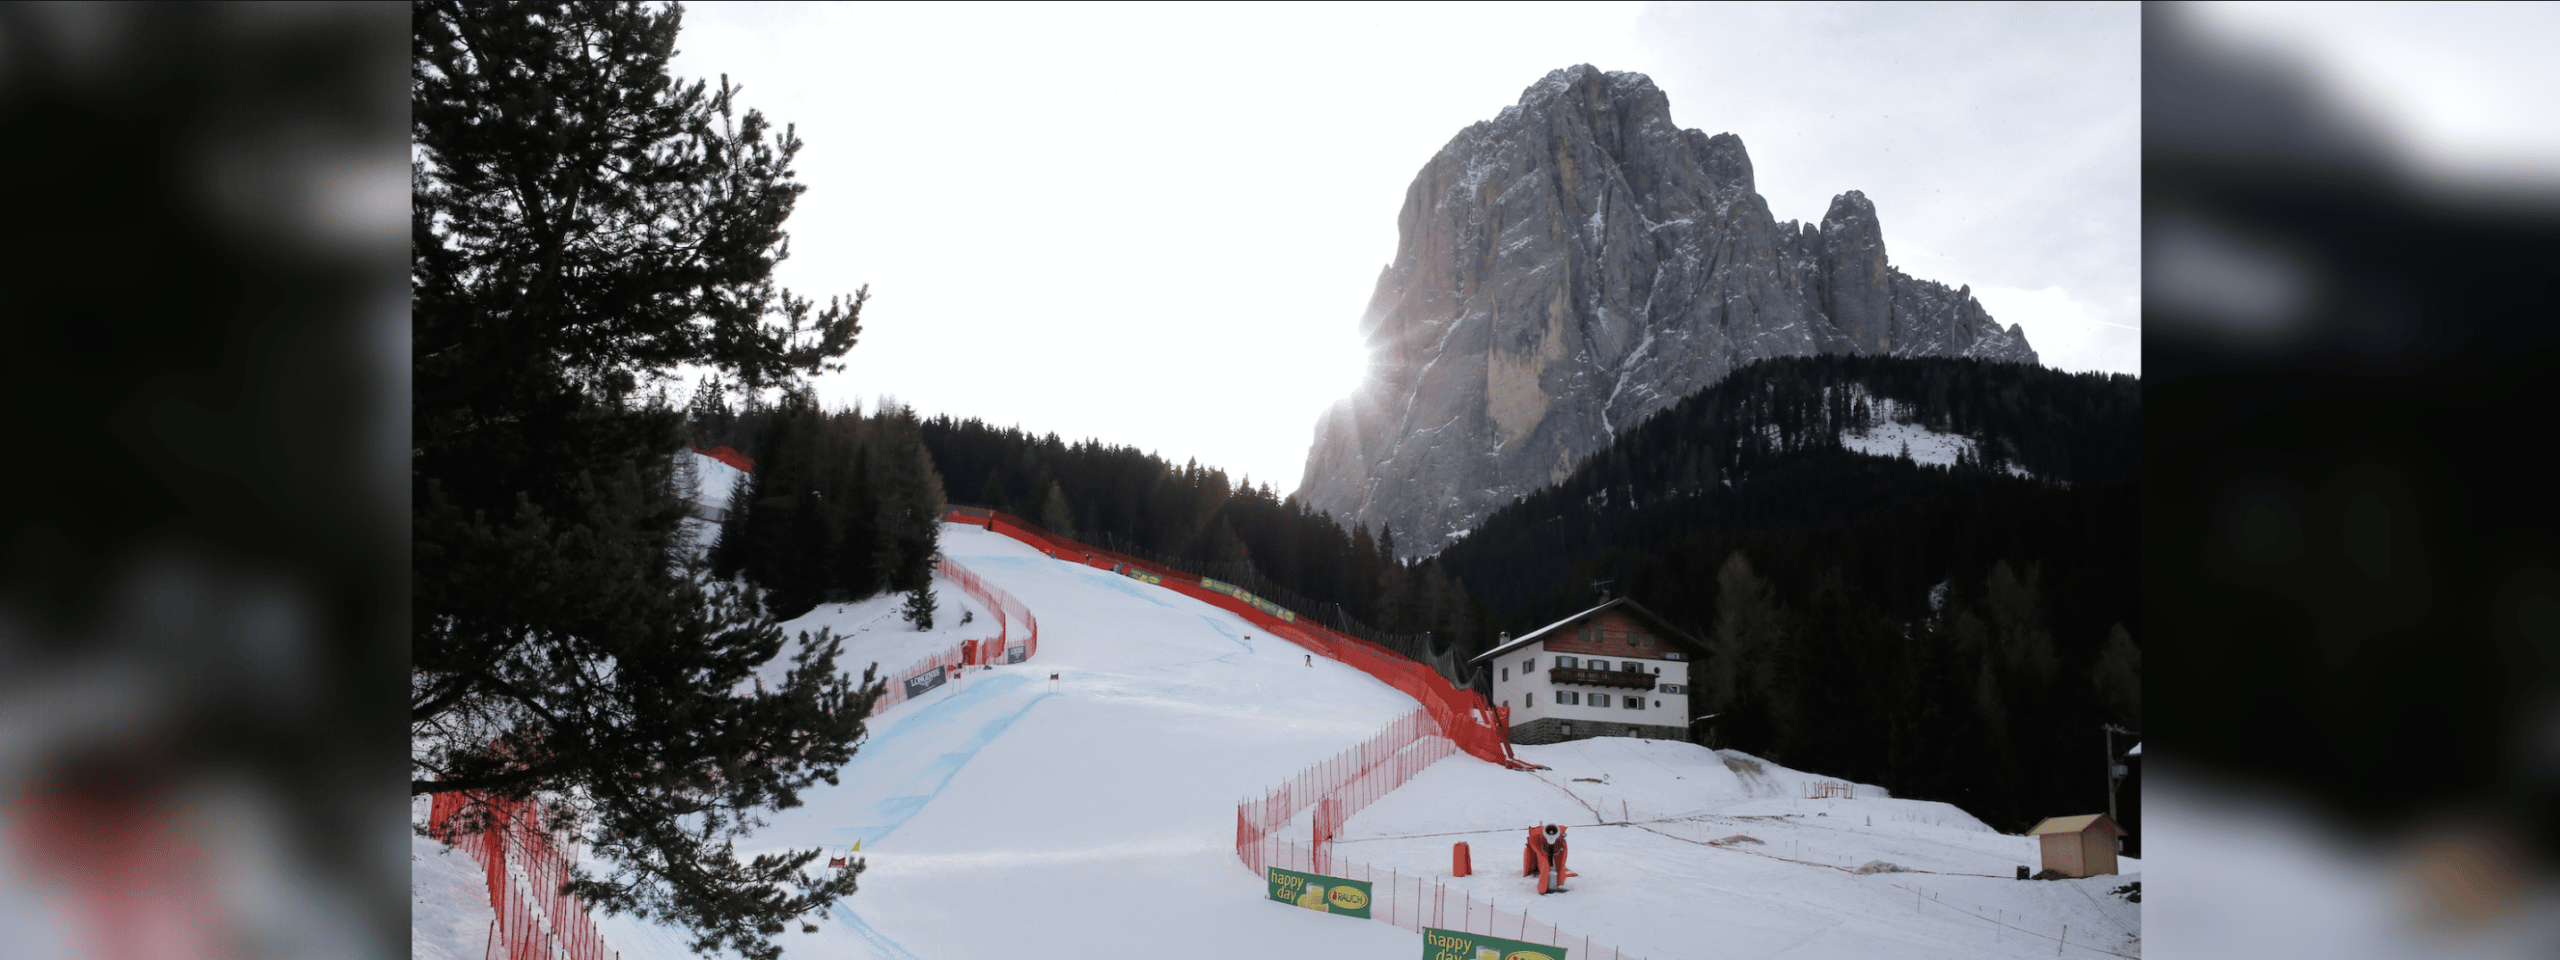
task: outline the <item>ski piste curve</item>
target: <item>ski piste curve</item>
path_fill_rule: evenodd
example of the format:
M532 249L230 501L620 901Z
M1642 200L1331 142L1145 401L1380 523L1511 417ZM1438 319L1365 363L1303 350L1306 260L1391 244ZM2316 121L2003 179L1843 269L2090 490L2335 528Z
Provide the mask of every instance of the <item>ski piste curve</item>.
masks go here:
M1041 617L1040 655L1029 662L979 669L871 719L869 736L834 785L804 791L802 806L769 814L742 857L774 849L822 846L841 856L859 839L867 866L860 891L827 910L814 935L794 929L776 938L790 957L910 959L1037 954L1045 957L1189 955L1403 957L1414 949L1406 931L1295 910L1259 910L1263 883L1237 864L1233 846L1234 802L1295 774L1416 708L1412 698L1351 667L1319 658L1310 668L1299 646L1270 638L1237 614L1096 568L1059 562L1012 538L967 525L945 524L942 552L1018 598ZM676 933L624 917L605 919L605 932L630 960L688 957Z
M1063 960L1139 956L1411 958L1417 938L1401 928L1277 906L1234 855L1234 805L1370 736L1417 704L1376 678L1272 637L1225 609L1077 562L1062 562L1009 537L958 523L943 527L943 552L1026 604L1041 620L1041 650L1033 661L976 671L873 718L870 738L834 785L805 791L805 806L773 814L739 855L822 845L838 856L858 837L868 866L860 890L817 919L818 932L779 935L788 957L917 960L1035 955ZM2042 884L2006 879L2014 864L2034 862L2035 838L1997 834L1946 803L1898 799L1862 783L1853 799L1806 799L1814 774L1688 744L1608 738L1519 748L1547 770L1525 774L1461 756L1433 765L1349 823L1343 854L1506 907L1630 948L1629 957L1774 956L1818 960L1917 957L2139 957L2139 908L2107 894L2140 874ZM1526 823L1573 823L1575 892L1541 899L1529 881L1499 869ZM620 916L599 922L625 960L686 960L682 933ZM1474 841L1478 874L1446 879L1451 842ZM1855 875L1848 867L1884 859L1922 872ZM887 660L891 626L873 629L864 656ZM1595 824L1617 819L1631 801L1637 825ZM1718 847L1738 833L1757 840Z

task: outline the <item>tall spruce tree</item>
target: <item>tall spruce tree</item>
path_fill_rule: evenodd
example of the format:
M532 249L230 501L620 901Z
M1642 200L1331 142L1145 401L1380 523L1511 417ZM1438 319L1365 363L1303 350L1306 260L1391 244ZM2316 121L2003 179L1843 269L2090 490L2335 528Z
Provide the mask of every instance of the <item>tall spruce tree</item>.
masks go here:
M836 639L805 635L786 661L784 634L746 592L708 586L676 541L684 506L669 482L683 415L639 398L683 364L719 370L753 394L830 367L855 343L863 292L818 309L771 281L799 186L789 168L798 140L733 107L734 88L668 78L682 8L635 4L432 4L413 6L413 793L533 800L586 843L604 872L581 870L571 887L592 904L685 926L697 951L778 957L771 935L854 890L857 869L808 876L816 849L736 857L733 842L850 759L879 686L835 670ZM769 661L788 667L779 683L749 684Z

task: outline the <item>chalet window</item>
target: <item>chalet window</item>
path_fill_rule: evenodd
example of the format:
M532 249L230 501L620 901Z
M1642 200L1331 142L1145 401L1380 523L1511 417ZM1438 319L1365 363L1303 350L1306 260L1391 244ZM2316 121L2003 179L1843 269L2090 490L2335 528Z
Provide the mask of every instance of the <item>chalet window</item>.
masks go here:
M1577 667L1578 662L1577 658L1570 656L1557 656L1556 668L1561 669L1573 669Z
M1536 658L1532 657L1523 661L1523 665L1520 670L1525 674L1534 672L1535 668Z
M1578 692L1572 691L1559 691L1556 695L1558 704L1574 704L1578 703L1579 696Z
M1590 705L1597 707L1608 707L1610 696L1604 693L1592 693L1590 696Z
M1640 710L1645 708L1645 698L1640 696L1628 696L1622 698L1625 708Z
M1534 708L1534 693L1526 693L1524 696L1524 708Z
M1684 692L1681 686L1676 684L1663 684L1658 687L1659 691L1666 694L1679 694Z
M1632 661L1624 661L1621 665L1621 672L1630 673L1636 673L1640 674L1645 672L1645 665L1641 663Z
M1504 668L1501 672L1501 677L1502 681L1507 682L1509 672L1508 668Z
M1652 646L1651 638L1647 635L1639 631L1629 633L1629 641L1632 646Z
M1560 735L1565 736L1570 736L1572 732L1571 724L1562 724L1560 727Z

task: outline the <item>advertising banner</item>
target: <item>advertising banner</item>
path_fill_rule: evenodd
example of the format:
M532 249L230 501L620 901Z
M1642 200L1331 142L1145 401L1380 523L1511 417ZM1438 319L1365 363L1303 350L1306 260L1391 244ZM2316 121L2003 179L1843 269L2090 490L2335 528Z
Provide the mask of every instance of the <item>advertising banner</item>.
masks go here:
M1142 582L1153 584L1162 584L1162 577L1138 568L1130 567L1124 570L1125 575Z
M1233 596L1285 622L1294 623L1295 613L1231 584L1203 577L1200 584L1205 588Z
M1006 648L1006 663L1011 664L1017 664L1023 662L1026 658L1026 646L1016 645Z
M911 699L939 686L945 681L946 671L937 667L905 680L903 684L906 696Z
M1367 919L1371 917L1370 908L1372 885L1368 882L1293 871L1272 867L1267 869L1270 899L1313 910Z
M1425 926L1423 960L1567 960L1566 948L1532 943Z

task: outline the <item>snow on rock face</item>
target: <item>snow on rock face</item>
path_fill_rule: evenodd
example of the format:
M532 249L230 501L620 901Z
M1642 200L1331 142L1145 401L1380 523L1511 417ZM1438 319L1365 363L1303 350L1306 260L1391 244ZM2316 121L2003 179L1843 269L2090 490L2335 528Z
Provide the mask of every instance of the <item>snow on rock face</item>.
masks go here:
M1909 277L1890 265L1874 203L1854 189L1837 196L1818 224L1778 223L1757 191L1754 170L1740 137L1678 128L1663 93L1642 73L1604 73L1585 64L1549 73L1496 118L1459 131L1416 175L1399 216L1399 247L1360 323L1377 367L1369 381L1320 420L1297 497L1345 521L1393 527L1400 549L1415 556L1435 553L1509 499L1556 481L1625 427L1759 359L1820 353L1965 357L2035 362L2022 332L1995 323L1966 289Z

